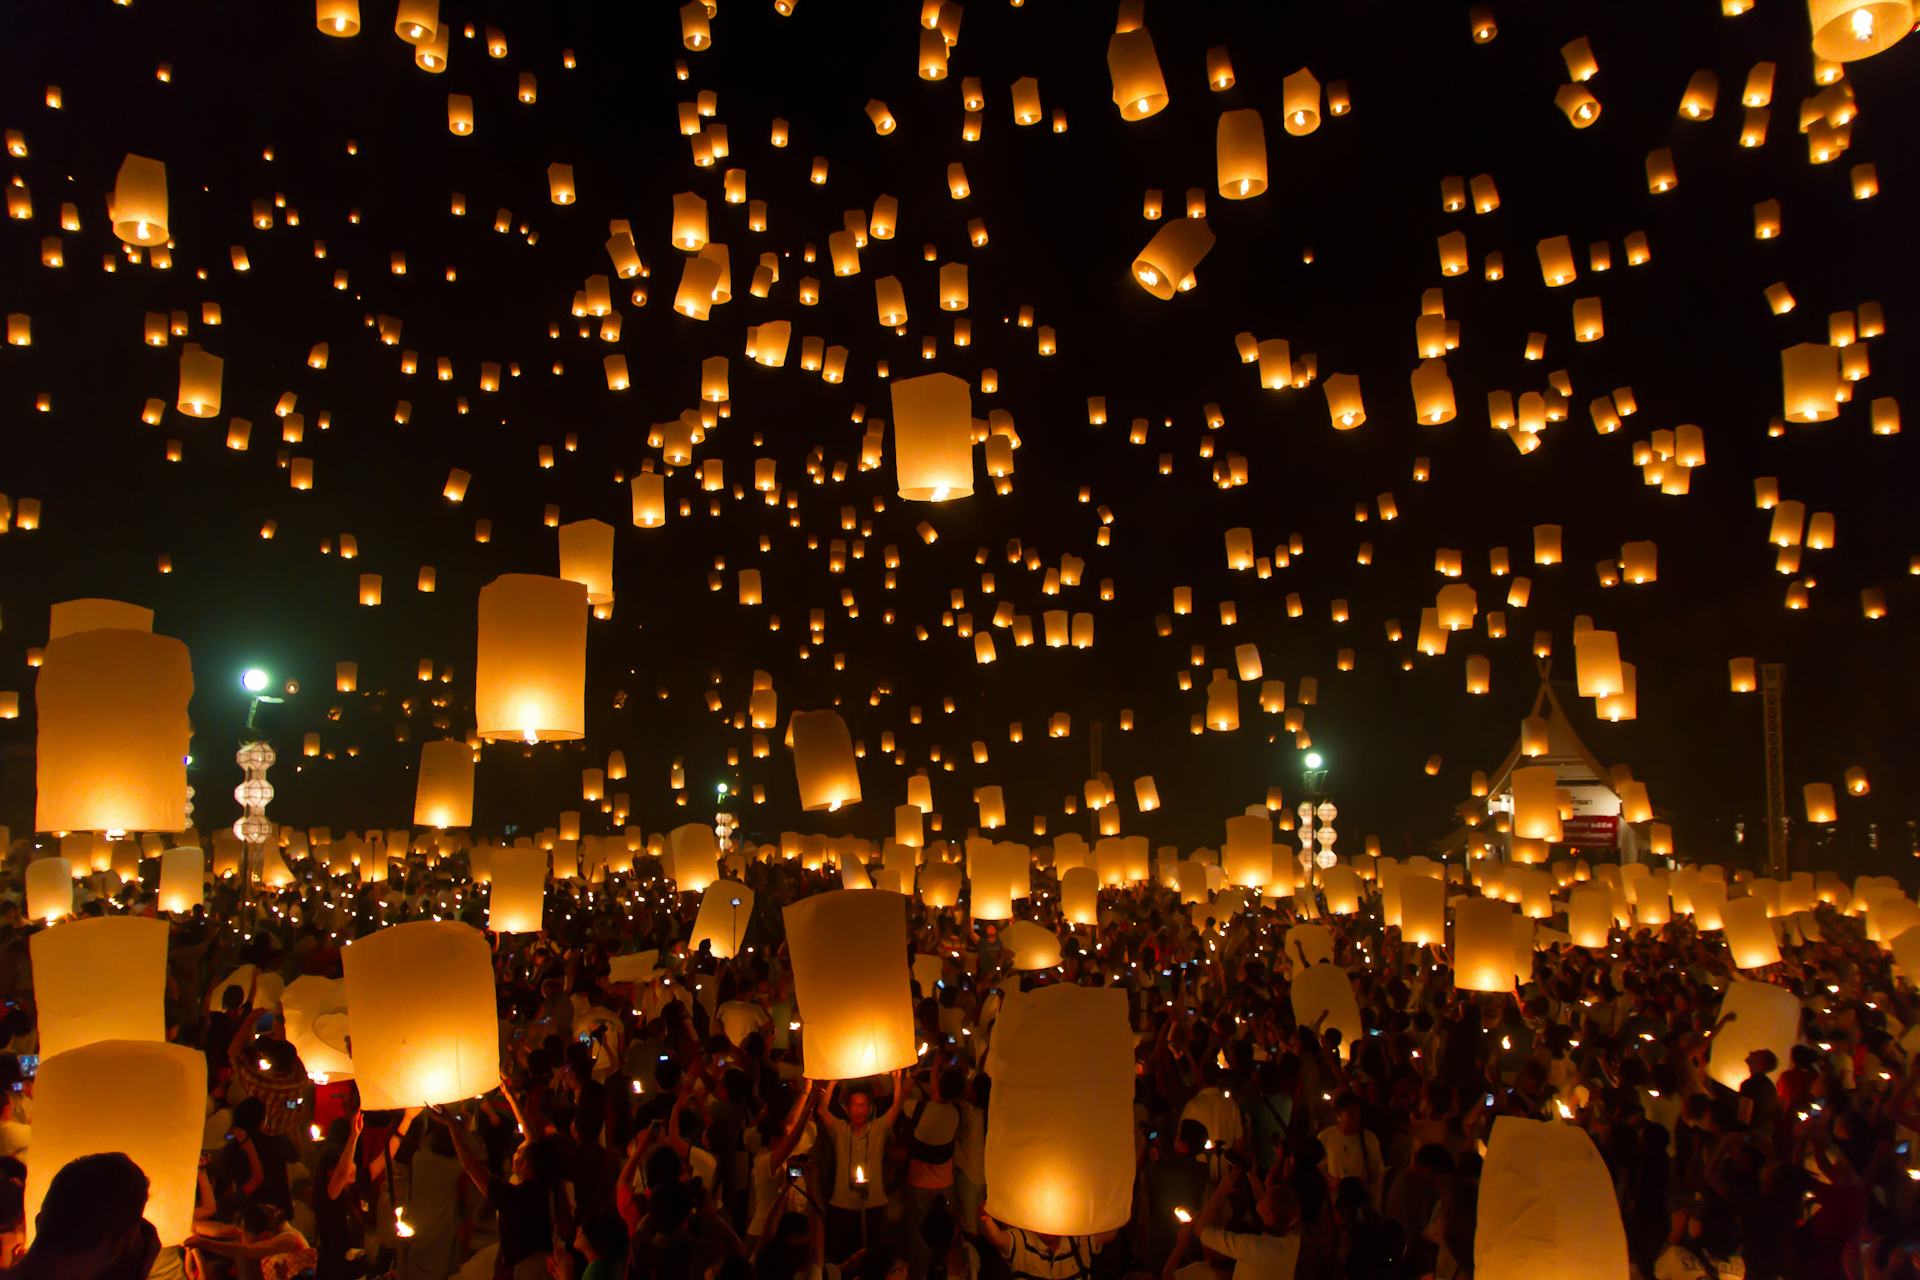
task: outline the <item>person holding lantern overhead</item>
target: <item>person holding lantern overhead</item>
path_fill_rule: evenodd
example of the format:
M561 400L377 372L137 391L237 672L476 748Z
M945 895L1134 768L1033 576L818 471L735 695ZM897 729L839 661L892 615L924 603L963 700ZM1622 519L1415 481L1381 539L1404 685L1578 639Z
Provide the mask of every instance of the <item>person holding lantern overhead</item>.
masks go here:
M889 1201L885 1167L892 1130L904 1104L903 1071L897 1068L892 1074L892 1091L887 1110L876 1117L873 1113L873 1092L865 1082L854 1082L845 1090L845 1118L823 1108L819 1119L831 1143L834 1156L833 1185L827 1200L827 1246L830 1259L843 1260L878 1240L885 1229L885 1210ZM833 1082L826 1091L828 1104L843 1082Z

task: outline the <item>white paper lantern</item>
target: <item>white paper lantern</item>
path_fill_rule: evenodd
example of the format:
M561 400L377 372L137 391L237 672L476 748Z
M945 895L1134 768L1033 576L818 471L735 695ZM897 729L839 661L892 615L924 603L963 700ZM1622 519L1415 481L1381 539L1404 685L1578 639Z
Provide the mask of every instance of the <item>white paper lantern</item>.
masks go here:
M838 890L808 896L783 909L796 999L803 1024L804 1072L816 1081L860 1079L914 1064L917 1054L907 963L907 902L903 896L886 892Z
M163 920L133 916L112 916L66 922L32 934L30 944L40 1052L44 1058L99 1041L164 1041L166 1037L165 995L169 925Z
M1124 991L1060 985L1008 997L995 1023L985 1069L993 1081L985 1153L989 1215L1008 1225L1054 1235L1091 1235L1122 1227L1130 1217L1135 1166L1133 1149L1134 1041Z
M703 941L710 945L712 956L721 959L731 959L739 953L755 904L755 892L742 882L725 879L713 880L705 889L688 942L689 951L696 951Z
M539 933L544 927L545 891L549 869L548 851L530 848L504 848L493 851L490 861L490 876L488 928L500 934Z
M363 1107L371 1111L457 1101L481 1095L498 1085L500 1073L497 1014L491 952L482 933L467 925L444 921L421 921L390 926L356 940L343 951L343 968L352 1020L352 1059Z
M103 1152L124 1152L148 1177L149 1191L144 1217L154 1226L163 1249L182 1243L193 1230L198 1165L207 1107L207 1058L199 1050L165 1042L105 1040L43 1058L35 1084L32 1144L25 1187L25 1218L29 1242L50 1181L70 1160Z
M1760 982L1737 980L1729 984L1718 1017L1731 1013L1737 1016L1713 1035L1709 1050L1708 1073L1727 1088L1737 1090L1750 1075L1744 1059L1757 1049L1773 1050L1781 1068L1789 1064L1791 1048L1797 1041L1802 1006L1793 994L1783 988Z
M1583 1128L1501 1115L1496 1119L1488 1141L1479 1190L1473 1260L1476 1280L1617 1280L1629 1274L1625 1232L1608 1168Z

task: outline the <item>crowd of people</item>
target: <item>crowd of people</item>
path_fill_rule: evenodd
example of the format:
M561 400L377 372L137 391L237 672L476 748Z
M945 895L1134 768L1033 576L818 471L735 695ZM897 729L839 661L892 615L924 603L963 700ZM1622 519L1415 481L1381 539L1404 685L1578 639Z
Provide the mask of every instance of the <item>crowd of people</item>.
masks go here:
M1323 917L1360 1007L1360 1036L1295 1019L1288 988L1305 954L1286 944L1299 904L1268 899L1222 919L1155 882L1103 890L1098 927L1063 924L1053 875L1039 868L1018 914L1056 932L1060 965L1016 970L1001 926L911 902L918 1063L874 1080L807 1080L780 908L843 877L778 860L745 866L756 900L737 956L687 946L699 895L676 893L644 857L629 878L553 884L541 934L494 936L502 1069L498 1088L470 1102L402 1112L361 1111L354 1081L316 1079L289 1040L271 993L298 975L338 976L348 941L387 924L438 916L486 925L486 894L467 882L464 856L398 862L386 883L344 882L302 863L297 884L272 893L216 881L203 908L172 921L167 994L168 1037L206 1053L208 1115L191 1238L164 1250L140 1220L146 1177L126 1159L106 1152L58 1171L26 1249L22 1185L33 1156L34 986L19 889L24 847L8 859L0 907L0 1265L4 1276L446 1280L448 1276L567 1280L966 1280L1152 1276L1196 1280L1465 1278L1473 1275L1482 1165L1493 1121L1512 1115L1584 1129L1611 1175L1634 1274L1654 1280L1907 1280L1920 1276L1919 1065L1908 1056L1920 1003L1855 917L1830 904L1761 977L1794 993L1804 1014L1788 1060L1757 1051L1736 1091L1704 1069L1733 967L1724 943L1686 922L1615 932L1606 950L1550 946L1510 996L1456 991L1445 948L1405 945L1368 898L1358 913ZM983 1156L993 1113L986 1049L1006 992L1056 982L1122 989L1137 1038L1132 1216L1098 1236L1051 1237L996 1219ZM99 879L78 913L154 912L151 886ZM610 962L657 949L648 971Z

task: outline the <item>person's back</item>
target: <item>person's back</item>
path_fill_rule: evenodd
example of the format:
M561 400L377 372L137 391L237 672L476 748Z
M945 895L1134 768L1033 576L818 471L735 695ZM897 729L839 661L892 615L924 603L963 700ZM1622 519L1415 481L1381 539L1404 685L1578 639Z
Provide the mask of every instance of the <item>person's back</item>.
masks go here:
M145 1280L159 1252L158 1234L143 1216L150 1186L146 1175L123 1153L82 1156L59 1169L50 1181L35 1222L35 1240L19 1264L2 1274L6 1280Z

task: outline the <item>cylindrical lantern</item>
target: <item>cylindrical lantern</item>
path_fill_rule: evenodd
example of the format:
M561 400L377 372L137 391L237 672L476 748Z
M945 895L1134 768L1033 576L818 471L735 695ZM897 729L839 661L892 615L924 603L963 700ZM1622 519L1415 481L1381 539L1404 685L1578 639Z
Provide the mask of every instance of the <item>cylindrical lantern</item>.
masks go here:
M1730 1013L1736 1016L1719 1027L1709 1045L1708 1074L1730 1090L1736 1090L1750 1077L1746 1059L1756 1049L1772 1050L1781 1068L1789 1065L1791 1048L1797 1042L1802 1009L1798 998L1788 989L1762 982L1735 980L1728 987L1717 1018L1723 1019Z
M497 933L539 933L544 926L544 901L549 862L548 852L538 848L511 847L495 850L490 858L491 882L489 902L488 928Z
M38 859L28 864L25 873L26 912L31 919L50 923L71 914L73 910L74 863L66 857L55 856Z
M687 945L690 951L696 951L702 942L707 942L715 959L730 959L739 954L754 909L755 893L746 885L735 880L718 879L706 886Z
M803 1024L804 1071L808 1078L827 1081L860 1079L912 1065L917 1059L907 960L907 901L902 895L878 890L835 890L806 897L783 909L796 999Z
M108 215L114 234L123 242L137 246L163 245L169 237L167 192L165 166L161 161L130 153L123 158L109 202Z
M1323 1028L1337 1029L1341 1034L1345 1058L1354 1053L1363 1034L1360 1012L1347 972L1338 965L1326 963L1307 966L1296 971L1291 990L1291 999L1296 1025L1304 1027L1311 1025L1324 1014Z
M1416 945L1443 945L1445 941L1445 908L1446 886L1438 876L1407 872L1398 877L1397 884L1400 900L1400 927L1403 942Z
M1268 157L1263 124L1259 111L1250 108L1224 112L1219 119L1216 132L1217 181L1220 195L1228 199L1248 199L1262 194L1268 187Z
M558 527L559 578L583 584L587 590L587 600L590 605L611 603L615 597L613 582L614 531L612 526L595 518L564 524Z
M1466 898L1455 907L1453 960L1455 988L1463 991L1508 992L1514 989L1514 914L1510 904L1490 898Z
M168 922L147 917L114 916L68 922L32 934L30 946L41 1055L45 1058L100 1041L165 1041Z
M1476 1280L1617 1280L1629 1272L1625 1232L1611 1174L1584 1128L1502 1115L1493 1121L1479 1188L1473 1262Z
M789 723L789 733L802 808L806 811L836 811L845 806L860 803L861 789L849 730L838 713L830 710L795 712Z
M1340 915L1353 914L1359 910L1359 879L1352 867L1344 865L1338 865L1324 869L1320 874L1320 883L1325 895L1327 911L1331 914Z
M191 732L186 710L194 686L187 648L180 640L143 631L104 629L62 635L46 644L35 691L38 718L36 756L36 828L45 831L178 831L186 828L186 760Z
M1721 908L1721 917L1728 947L1736 967L1743 969L1759 968L1779 962L1781 958L1773 926L1767 915L1765 902L1752 896L1729 901Z
M205 854L198 847L177 847L162 851L157 906L161 911L176 914L188 913L203 904L204 898Z
M1272 821L1263 812L1257 815L1244 815L1226 819L1225 841L1222 850L1222 862L1227 884L1263 888L1272 877L1275 858Z
M493 580L479 591L475 705L478 736L487 740L515 739L532 742L583 738L587 612L587 587L581 582L535 575L507 574Z
M1107 53L1107 61L1112 83L1112 99L1126 121L1138 121L1156 114L1168 105L1168 92L1151 37L1144 25L1125 32L1115 32L1110 38Z
M900 498L912 501L942 501L970 496L973 491L971 388L965 380L947 372L893 381L891 393L894 418L895 462Z
M413 824L442 830L472 825L475 768L474 752L464 740L444 739L422 744L413 818Z
M1026 1230L1064 1236L1092 1235L1122 1227L1130 1216L1134 1170L1132 1124L1134 1083L1133 1039L1123 990L1059 985L1009 997L997 1018L985 1068L995 1084L984 1159L990 1195L985 1211L999 1221Z
M27 1239L31 1243L49 1184L70 1161L100 1153L124 1153L146 1176L148 1183L144 1217L156 1230L161 1248L179 1245L194 1231L198 1167L206 1118L207 1059L200 1050L163 1042L108 1040L44 1058L34 1086L33 1139L24 1192Z
M1916 17L1912 0L1809 0L1808 7L1813 36L1813 51L1817 59L1843 63L1878 54L1900 40L1914 28Z
M448 921L418 921L390 926L354 940L343 952L343 966L352 1030L352 1060L363 1106L370 1110L400 1109L473 1098L496 1088L500 1080L499 1036L492 956L484 935L470 926Z
M1192 287L1194 271L1213 246L1215 237L1204 218L1185 218L1168 221L1156 232L1134 261L1132 269L1136 281L1153 296L1162 300L1171 299L1177 291Z
M1610 890L1604 885L1584 885L1574 889L1569 897L1568 913L1569 933L1574 945L1591 949L1604 949L1608 945L1612 919L1612 899Z
M1095 926L1098 922L1098 898L1099 880L1097 872L1093 868L1082 865L1066 869L1060 876L1061 907L1063 916L1068 922L1077 926Z

